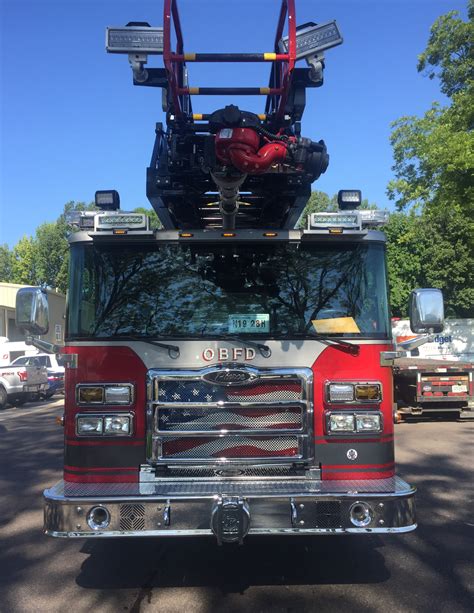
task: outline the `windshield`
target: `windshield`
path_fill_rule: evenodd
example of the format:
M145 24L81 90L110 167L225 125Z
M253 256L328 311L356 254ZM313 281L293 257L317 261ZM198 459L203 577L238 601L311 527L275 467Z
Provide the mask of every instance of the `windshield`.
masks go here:
M274 243L195 244L157 243L149 246L124 243L119 245L103 244L74 245L72 249L68 333L68 338L124 336L139 336L151 338L180 338L215 337L231 335L259 338L309 337L318 334L337 337L356 337L387 338L389 327L384 249L381 243Z

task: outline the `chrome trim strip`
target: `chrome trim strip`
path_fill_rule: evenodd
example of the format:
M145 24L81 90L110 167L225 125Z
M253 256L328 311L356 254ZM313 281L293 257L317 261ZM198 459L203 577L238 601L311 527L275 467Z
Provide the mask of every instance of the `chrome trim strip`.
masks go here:
M410 532L416 530L418 524L414 523L409 526L401 527L375 528L346 528L348 529L334 528L325 529L317 528L294 528L254 529L250 528L248 536L256 535L270 535L293 536L298 535L302 536L309 535L322 535L371 534L397 534ZM128 532L122 531L118 531L102 532L98 531L90 532L61 532L44 529L43 531L45 535L58 538L92 538L99 537L103 538L124 537L178 537L193 536L214 537L212 530L162 530L132 531Z

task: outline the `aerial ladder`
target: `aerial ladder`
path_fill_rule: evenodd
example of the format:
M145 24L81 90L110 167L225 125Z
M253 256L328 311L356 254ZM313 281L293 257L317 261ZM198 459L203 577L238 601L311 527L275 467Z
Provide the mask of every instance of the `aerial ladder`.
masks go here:
M324 140L316 142L301 135L301 120L305 107L306 89L323 85L324 51L343 42L335 21L322 24L308 23L296 27L295 0L282 0L276 31L273 51L263 53L195 53L185 51L177 0L164 0L164 27L153 27L143 22L130 22L126 27L106 28L106 46L108 53L127 53L133 73L133 83L138 86L163 88L163 110L166 114L166 129L162 122L156 123L156 136L150 163L147 169L147 196L165 229L207 229L272 228L289 229L295 226L311 194L311 184L328 168L329 158ZM202 87L191 85L187 65L195 62L234 63L265 62L271 65L268 87ZM195 96L266 96L264 112L257 114L243 110L232 104L208 114L194 112L193 104ZM148 55L163 55L164 68L152 68L147 66ZM309 67L295 68L296 61L305 59ZM176 41L175 49L172 44L173 35Z

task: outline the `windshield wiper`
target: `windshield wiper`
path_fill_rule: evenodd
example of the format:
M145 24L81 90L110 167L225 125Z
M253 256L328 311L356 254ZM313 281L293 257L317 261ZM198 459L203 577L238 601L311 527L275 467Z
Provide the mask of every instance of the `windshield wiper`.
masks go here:
M138 336L120 335L116 335L109 337L95 337L99 340L118 341L124 340L127 341L140 341L146 343L151 344L158 347L163 348L168 350L169 357L173 359L177 359L180 354L180 350L179 346L174 345L160 342L150 338Z
M360 345L332 337L318 334L311 334L310 337L320 341L328 345L347 352L354 356L359 354L360 349Z
M229 334L225 334L223 335L218 335L217 338L230 341L236 341L258 349L263 357L268 358L272 355L271 348L264 344L254 341L252 341L241 336L237 336Z

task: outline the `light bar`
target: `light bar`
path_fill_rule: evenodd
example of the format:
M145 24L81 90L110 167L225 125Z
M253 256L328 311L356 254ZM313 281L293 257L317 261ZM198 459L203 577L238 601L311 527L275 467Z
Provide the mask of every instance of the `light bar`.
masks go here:
M75 230L94 229L94 220L96 213L95 211L73 211L66 214L66 221L69 227Z
M346 212L348 213L338 212L326 212L314 213L309 216L309 230L326 230L332 228L340 228L361 230L361 223L360 216L358 211Z
M95 230L114 230L119 228L133 230L148 230L148 218L145 214L137 213L123 213L117 214L113 213L97 214L95 220Z
M381 226L387 224L389 220L389 211L381 210L361 210L359 212L363 226Z
M296 31L296 58L297 60L315 55L325 50L336 46L343 43L343 39L334 20L333 21L318 25L312 22L299 26ZM279 42L279 49L281 53L289 53L288 36L284 36Z
M139 26L128 26L126 27L110 27L106 28L106 50L110 53L116 53L131 54L135 53L148 54L156 54L158 55L163 53L163 27Z
M339 190L337 199L338 205L341 210L352 210L357 208L361 205L362 199L360 190Z

